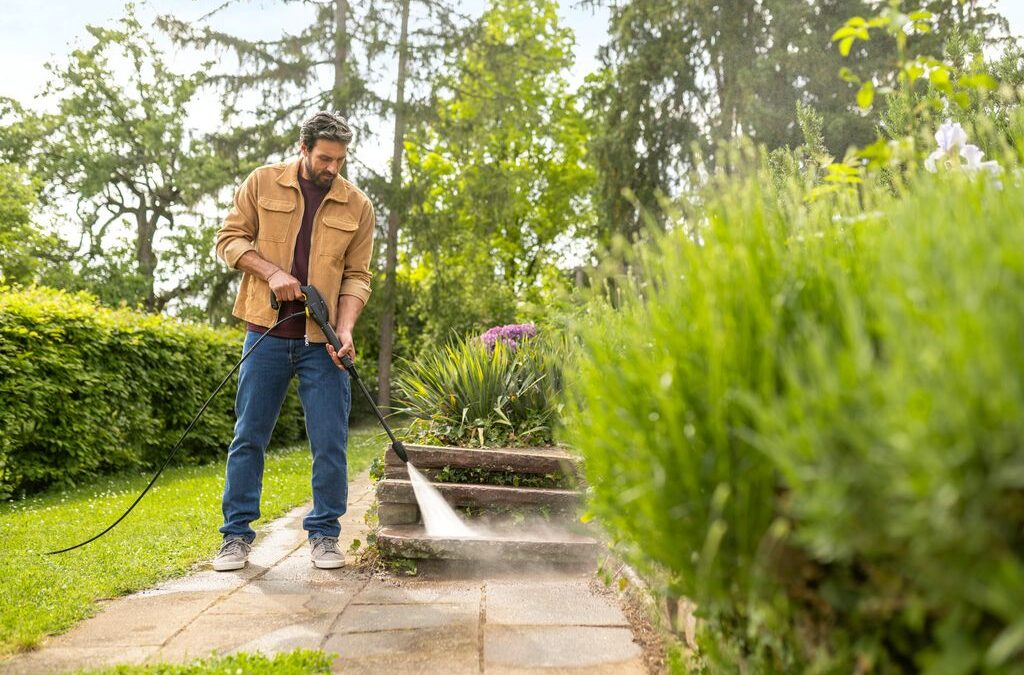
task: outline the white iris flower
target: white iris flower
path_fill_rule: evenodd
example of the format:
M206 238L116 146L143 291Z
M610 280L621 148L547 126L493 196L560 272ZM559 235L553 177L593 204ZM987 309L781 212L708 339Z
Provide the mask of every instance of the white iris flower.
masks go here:
M973 174L979 171L985 171L993 175L1000 173L1001 168L997 161L982 161L985 153L975 145L967 143L968 137L961 124L948 120L943 123L935 134L935 138L938 148L927 157L924 163L927 170L933 173L937 173L940 160L945 168L950 169L959 166Z

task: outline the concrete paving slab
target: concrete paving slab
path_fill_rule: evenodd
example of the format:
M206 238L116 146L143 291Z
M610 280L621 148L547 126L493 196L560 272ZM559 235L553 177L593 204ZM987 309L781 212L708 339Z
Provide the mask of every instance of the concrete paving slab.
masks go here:
M626 666L642 658L642 650L633 640L632 632L627 628L578 626L514 626L486 625L484 631L484 670L489 673L492 667L499 668L588 668L594 666Z
M427 583L412 581L399 584L387 581L371 580L353 600L353 604L431 604L435 603L469 605L478 606L481 598L481 583Z
M332 673L342 673L346 675L436 675L440 672L444 675L478 675L480 671L476 650L472 652L458 653L435 658L401 660L393 658L346 660L339 657L332 666Z
M396 660L408 658L430 658L434 659L458 652L467 651L477 654L478 629L473 625L464 625L383 631L364 633L339 633L329 636L323 647L324 651L337 653L345 660L354 660L373 659L381 657L392 657Z
M633 661L601 666L573 667L544 667L532 668L505 666L487 666L485 672L489 675L646 675L650 673L639 658Z
M280 581L260 579L247 584L237 592L225 597L208 609L206 613L215 615L224 614L246 615L251 613L320 614L326 613L338 615L366 583L361 580L343 580L332 583L316 583L293 580Z
M259 579L263 581L286 582L302 582L315 585L331 585L362 578L361 573L353 569L354 561L346 560L346 567L330 570L315 568L310 560L308 546L296 551L294 555L290 556L274 567L268 570Z
M141 664L158 650L157 646L137 646L131 647L117 646L69 647L50 646L47 650L24 655L0 664L0 673L7 675L42 675L50 673L61 673L73 670L108 667L117 664Z
M333 579L329 582L320 582L297 580L277 580L262 578L251 582L239 589L238 593L263 594L317 594L342 595L350 598L360 590L366 583L365 578L351 579L347 577L339 580Z
M176 662L207 656L212 652L227 653L239 650L268 636L271 643L280 638L283 630L285 635L305 634L309 630L322 636L327 634L336 617L331 614L251 614L242 619L236 615L203 615L170 640L149 660L154 663L165 661Z
M335 633L370 633L393 630L438 627L446 626L451 627L467 625L477 626L479 618L479 607L455 604L405 605L353 605L342 612L334 628Z
M72 631L57 639L57 646L71 648L94 647L114 647L159 646L193 620L216 601L217 596L205 593L189 592L153 596L133 595L111 601L95 616L81 623Z
M231 653L242 652L259 652L267 655L299 649L318 650L324 639L321 623L312 624L303 622L288 625L260 636L234 649Z
M153 588L142 591L137 595L143 596L160 595L188 592L201 592L226 593L237 589L243 586L250 580L266 571L263 567L248 566L242 570L231 572L218 572L211 570L202 570L189 576L161 583Z
M621 609L607 598L596 594L591 589L588 580L565 581L535 581L529 580L507 581L488 582L486 589L488 624L514 625L556 625L629 626L628 621Z

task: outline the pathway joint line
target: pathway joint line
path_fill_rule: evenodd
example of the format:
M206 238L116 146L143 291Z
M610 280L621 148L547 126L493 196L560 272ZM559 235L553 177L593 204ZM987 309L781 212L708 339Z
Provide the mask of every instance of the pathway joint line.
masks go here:
M479 673L483 675L485 667L485 644L484 637L485 633L486 611L486 593L487 585L484 581L481 585L480 608L478 626L478 636Z
M340 621L341 617L347 609L351 606L353 602L372 580L372 576L363 581L359 588L348 600L332 621L328 628L324 633L319 642L318 649L323 652L328 640L335 635L336 628Z
M201 616L205 615L205 613L234 595L251 583L260 579L286 559L302 546L304 542L300 542L274 563L250 579L245 580L243 583L226 593L222 593L217 596L212 603L208 605L198 614L193 617L165 640L159 647L158 652L162 650L175 638L182 633L196 621Z

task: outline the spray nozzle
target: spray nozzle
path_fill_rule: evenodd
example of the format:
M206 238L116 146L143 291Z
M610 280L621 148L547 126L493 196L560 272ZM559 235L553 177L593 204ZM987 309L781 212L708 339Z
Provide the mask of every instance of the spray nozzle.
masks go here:
M396 454L404 463L408 463L408 456L406 451L401 441L395 440L392 444L392 448Z

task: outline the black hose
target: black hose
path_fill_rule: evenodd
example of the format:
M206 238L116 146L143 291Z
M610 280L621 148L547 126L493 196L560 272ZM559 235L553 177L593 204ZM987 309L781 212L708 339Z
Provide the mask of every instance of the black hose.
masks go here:
M231 369L211 394L203 405L192 419L186 429L168 454L160 467L153 476L149 483L122 515L105 529L92 537L75 545L58 550L48 552L47 555L54 555L70 551L86 545L98 539L113 529L127 516L150 490L176 453L184 440L193 428L210 403L240 366L273 329L286 321L299 316L305 316L305 312L297 312L280 320L268 329L252 346Z

